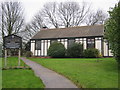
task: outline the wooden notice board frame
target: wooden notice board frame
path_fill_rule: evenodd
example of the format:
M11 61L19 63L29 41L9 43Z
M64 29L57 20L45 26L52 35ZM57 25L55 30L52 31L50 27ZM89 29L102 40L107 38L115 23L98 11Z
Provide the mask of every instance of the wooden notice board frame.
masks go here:
M20 59L21 55L22 43L22 38L19 36L12 34L11 35L5 36L3 39L3 45L5 53L5 61L4 59L5 63L5 67L7 67L7 50L10 49L18 49L19 50L18 55L18 66L20 66Z

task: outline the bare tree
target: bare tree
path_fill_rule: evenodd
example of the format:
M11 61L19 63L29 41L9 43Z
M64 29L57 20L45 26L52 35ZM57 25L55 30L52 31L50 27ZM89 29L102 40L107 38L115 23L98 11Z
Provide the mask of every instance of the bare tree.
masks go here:
M55 27L55 28L59 28L61 26L67 27L76 26L80 25L85 19L85 18L89 12L90 8L90 6L89 6L84 2L81 4L80 4L76 2L63 2L59 3L51 2L53 3L49 3L45 4L42 10L42 12L41 12L44 18L45 24L46 22L49 26L49 24Z
M41 10L34 16L32 21L26 25L25 30L25 32L23 34L24 38L22 39L26 42L30 40L28 39L31 39L36 33L40 31L40 29L44 27L45 26L50 26L48 25L52 26L51 25L55 27L56 28L58 28L57 19L56 21L57 17L54 15L56 15L56 11L58 11L54 9L56 9L56 6L57 4L53 2L49 3L46 3L43 8L42 10Z
M89 6L84 2L81 4L80 4L76 2L67 2L63 3L60 3L59 8L59 16L62 22L65 27L77 26L84 22L85 19L90 10L90 6Z
M23 32L23 37L24 37L23 39L25 42L30 40L28 39L31 39L31 37L33 37L39 30L40 32L40 28L44 27L45 23L44 25L43 18L40 12L39 13L35 15L33 19L30 23L26 25L25 30L24 34Z
M96 11L98 12L93 12L88 15L86 20L86 24L89 25L101 24L105 24L104 23L107 18L108 17L106 13L101 10Z
M106 14L103 11L99 10L95 13L90 13L90 5L88 5L84 2L81 4L80 4L76 2L66 2L62 3L62 2L60 3L53 2L49 3L46 3L43 8L43 9L39 11L30 23L27 25L25 29L26 33L22 34L26 37L23 39L27 41L36 34L40 29L41 28L45 25L50 26L57 28L61 27L62 26L67 27L78 26L82 24L84 22L88 25L100 24L103 23L106 18ZM87 17L87 21L86 19Z
M41 28L45 26L49 27L53 27L58 28L62 26L66 27L77 26L81 24L85 19L89 11L90 6L86 6L88 5L86 3L82 3L81 7L77 2L66 2L62 3L50 2L51 3L46 3L43 7L43 9L38 12L30 23L26 25L25 31L22 35L24 36L24 41L27 41L37 33L40 29Z
M24 23L23 10L21 6L21 3L19 2L3 2L3 4L2 2L0 6L1 10L0 13L2 17L1 16L2 21L0 25L1 25L2 28L0 29L0 33L2 33L2 38L5 36L12 34L21 34L19 33L24 32L23 27L24 29Z
M56 7L57 4L53 2L54 3L50 2L52 3L46 3L43 8L43 9L38 12L34 17L32 21L28 24L26 26L25 31L27 31L23 34L24 38L24 41L29 41L29 39L30 39L39 31L41 31L39 30L45 26L50 26L48 25L52 26L51 25L55 27L56 28L58 28L59 27L57 23L57 22L56 18L57 20L56 13L57 10L56 9L55 11Z
M46 3L43 8L41 12L43 16L44 20L45 23L53 26L56 28L58 28L60 24L58 14L58 4L55 2L49 2L51 3Z

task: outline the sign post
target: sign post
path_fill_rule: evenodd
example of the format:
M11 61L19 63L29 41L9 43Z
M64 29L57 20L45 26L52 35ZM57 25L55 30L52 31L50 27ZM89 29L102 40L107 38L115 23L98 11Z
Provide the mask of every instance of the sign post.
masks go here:
M3 40L4 40L3 43L4 41L3 45L5 50L5 68L7 65L7 49L18 49L19 50L18 53L18 66L20 66L20 58L21 54L22 42L22 38L16 35L12 35L14 34L6 36L5 36Z
M7 49L5 49L5 61L4 64L6 68L7 65Z
M20 66L20 60L21 54L21 50L19 49L18 61L18 66Z

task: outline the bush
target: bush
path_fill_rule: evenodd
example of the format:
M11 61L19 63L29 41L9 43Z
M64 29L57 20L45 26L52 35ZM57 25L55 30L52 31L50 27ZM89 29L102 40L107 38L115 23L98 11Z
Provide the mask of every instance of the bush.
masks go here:
M66 50L63 44L62 43L54 42L50 45L50 46L48 50L47 51L47 55L55 58L61 57L65 57L65 54Z
M77 58L78 57L82 57L83 53L83 45L79 43L74 43L70 45L67 50L67 57L72 57Z
M25 55L26 57L30 57L34 54L30 51L26 51Z
M83 57L90 58L95 58L99 57L100 54L98 49L92 48L91 48L84 50L83 54L85 56Z

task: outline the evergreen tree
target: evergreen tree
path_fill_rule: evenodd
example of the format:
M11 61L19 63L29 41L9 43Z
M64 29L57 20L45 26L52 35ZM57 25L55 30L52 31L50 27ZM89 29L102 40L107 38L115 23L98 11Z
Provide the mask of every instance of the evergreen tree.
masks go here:
M119 0L118 4L116 4L114 8L110 9L112 10L110 11L109 12L110 17L105 24L105 36L109 42L110 44L111 49L115 57L119 64L120 62L120 2Z

